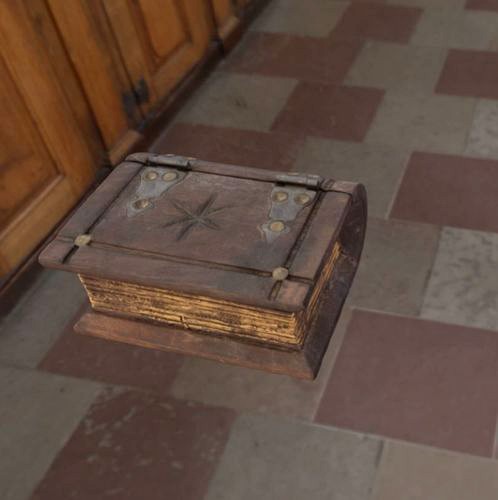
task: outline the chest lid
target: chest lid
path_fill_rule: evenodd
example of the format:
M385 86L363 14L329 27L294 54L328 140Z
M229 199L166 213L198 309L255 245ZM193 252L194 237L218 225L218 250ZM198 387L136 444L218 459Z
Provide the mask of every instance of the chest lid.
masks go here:
M351 190L341 188L343 184L312 175L290 174L222 165L170 155L161 156L144 153L133 155L115 169L73 215L43 252L40 259L43 264L89 276L127 282L285 311L298 311L305 306L327 256L332 250L352 202Z

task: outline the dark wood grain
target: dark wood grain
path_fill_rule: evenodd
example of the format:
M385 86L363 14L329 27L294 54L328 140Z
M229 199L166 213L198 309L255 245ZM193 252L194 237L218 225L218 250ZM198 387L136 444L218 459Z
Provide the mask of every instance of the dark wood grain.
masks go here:
M111 172L108 176L87 199L72 217L63 226L58 234L60 236L73 238L82 233L85 233L105 211L137 173L141 167L135 163L129 162L125 162L120 165Z
M290 266L290 274L314 280L319 269L322 264L324 256L338 238L340 232L350 204L351 196L346 194L325 193L322 198L319 210L307 230L300 245L299 250Z
M363 185L307 175L266 171L212 163L188 158L139 153L131 156L109 176L68 222L39 259L45 265L85 275L87 289L96 310L86 313L78 324L79 331L102 337L149 347L187 353L304 378L315 377L356 271L363 246L367 218L366 193ZM129 208L150 171L155 169L153 181L174 168L180 179L165 191L154 194L146 210L130 213ZM283 217L285 231L269 237L264 228L275 217ZM166 297L165 293L184 297L185 304L200 299L194 309ZM75 246L74 239L81 232L91 235L86 245ZM275 191L287 190L288 195L275 210ZM273 271L282 267L290 272L282 281L276 281ZM304 193L311 197L302 206L296 200ZM249 310L258 307L257 321Z
M95 246L81 248L72 256L69 263L57 266L61 269L92 276L97 276L107 279L148 285L175 291L204 295L210 297L240 302L250 305L291 312L301 309L309 288L308 284L297 282L292 283L292 293L285 296L284 300L268 300L274 281L270 275L263 275L240 271L236 269L211 266L158 258L150 256L119 251Z
M143 321L138 321L96 312L90 309L81 317L75 326L75 331L80 334L90 335L110 340L151 348L207 358L222 363L233 364L275 373L283 374L297 378L312 380L317 375L340 314L348 287L344 283L352 281L357 266L349 259L343 256L339 263L340 272L335 273L327 289L324 291L319 309L303 347L295 350L283 350L269 346L254 344L207 334L195 333L185 329L166 327Z
M128 161L117 167L64 226L55 239L45 250L40 260L45 265L92 276L192 293L290 312L302 309L317 272L334 235L340 230L340 225L349 197L342 194L324 193L318 209L317 225L310 216L314 205L304 206L293 220L287 224L288 229L269 244L263 236L261 226L270 220L271 194L277 179L290 179L293 185L315 186L322 182L321 177L294 175L271 171L268 177L265 171L194 161L201 170L193 170L168 193L154 200L154 209L130 218L127 213L127 205L134 195L140 182L139 174L144 165L151 167L170 164L172 157L144 154L131 155ZM208 227L202 224L195 225L186 237L182 237L188 224L176 223L186 212L195 213L211 198L214 213ZM290 255L299 264L292 267L289 279L280 291L272 295L274 268L291 265ZM91 233L91 244L80 248L71 248L69 241L83 233Z

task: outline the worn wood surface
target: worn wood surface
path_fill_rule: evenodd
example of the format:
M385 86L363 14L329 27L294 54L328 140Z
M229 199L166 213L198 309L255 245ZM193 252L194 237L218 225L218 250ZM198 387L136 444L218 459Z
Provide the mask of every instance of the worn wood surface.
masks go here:
M104 163L117 164L130 149L144 139L143 130L170 102L183 81L190 81L197 64L206 65L205 55L221 54L221 46L217 44L210 0L139 0L135 2L94 0L65 2L54 0L21 0L17 2L3 2L0 6L0 68L2 72L3 125L0 135L1 184L8 187L0 202L0 276L4 276L19 264L40 242L77 201L93 180L96 168ZM147 84L146 94L139 98L141 81ZM43 201L40 196L52 198Z
M306 326L301 312L295 314L255 307L242 303L216 299L199 295L174 292L157 288L139 286L134 284L93 278L81 275L79 276L86 290L92 306L95 310L123 315L140 319L153 320L159 323L183 327L189 330L197 330L240 338L259 340L269 344L298 345L302 343Z
M218 34L220 38L224 41L228 39L234 31L238 28L240 21L238 9L232 0L212 0L211 2Z
M242 35L244 28L251 20L270 0L210 0L213 12L214 21L216 26L217 33L222 42L224 51L226 52L230 51Z
M80 247L59 268L86 275L127 282L195 294L200 294L209 297L247 303L256 307L271 307L281 311L294 312L302 308L309 289L309 284L296 281L288 281L294 293L287 293L282 301L279 297L269 298L275 282L270 274L264 275L253 274L249 272L241 272L236 269L227 269L206 265L201 265L144 255L126 254L97 247L93 244L88 247ZM40 261L51 266L44 251Z
M49 55L50 64L59 82L63 82L62 89L66 95L68 104L72 109L81 131L82 139L87 143L95 165L99 164L102 159L102 151L105 149L101 134L95 121L93 113L77 75L74 69L63 39L50 10L45 0L29 0L27 12L36 29L40 43Z
M184 178L168 191L154 200L150 208L131 217L127 210L144 180L145 173L162 174L163 170L154 170L156 163L164 167L168 159L153 157L155 164L147 156L145 164L138 163L136 155L112 174L64 226L55 241L74 238L79 234L90 233L90 245L72 249L67 259L52 261L45 252L40 258L44 264L59 267L91 277L132 283L175 291L197 294L291 312L304 308L318 275L340 234L351 205L352 194L318 189L306 190L311 182L320 184L323 180L310 176L301 177L274 172L252 170L194 161ZM275 179L284 190L286 179L306 188L302 193L315 193L312 202L300 207L294 218L286 224L286 231L276 235L274 241L267 241L261 228L270 218ZM196 224L198 215L188 216L211 199L208 223ZM289 268L290 276L276 287L271 273L278 267ZM189 234L184 231L185 224L191 224ZM263 179L255 180L247 177L258 175Z
M288 225L288 232L282 232L271 245L262 237L260 226L268 221L271 201L272 183L192 172L168 192L153 201L154 207L133 217L127 215L127 206L135 195L140 179L135 178L123 192L92 231L95 241L132 250L154 253L188 261L197 261L269 273L276 267L282 266L304 227L311 209L311 205L303 207L296 218Z
M298 349L283 349L195 332L179 328L161 326L145 321L138 321L96 312L89 310L82 316L75 326L76 332L115 341L137 345L148 348L163 350L207 358L222 363L228 363L309 380L314 379L317 375L342 308L347 291L356 270L356 265L347 255L341 255L338 267L341 271L332 277L328 287L323 292L319 308L303 346Z
M0 183L3 189L0 204L0 275L4 274L20 263L39 243L76 202L93 180L95 169L92 153L87 142L81 136L80 124L52 65L50 56L43 44L39 31L24 2L0 2L0 70L2 74L0 89L2 97L2 122L0 134Z
M83 318L79 328L94 334L155 347L189 352L252 366L264 364L272 371L291 371L294 376L311 377L315 374L357 267L364 239L366 219L366 195L362 185L323 178L220 165L181 157L138 154L132 156L108 178L67 223L41 256L41 263L79 273L95 311ZM267 232L264 224L278 216L284 220L285 231ZM313 325L325 315L332 326L321 323L320 332ZM135 204L147 194L151 196L144 206ZM283 269L285 274L276 281L277 269ZM173 179L171 184L163 183L163 176Z
M123 58L123 62L135 88L143 81L148 87L148 98L140 101L139 106L144 115L148 114L152 107L165 97L188 73L207 51L208 45L215 33L209 14L208 4L203 0L137 0L133 2L125 2L121 0L106 0L103 4Z
M122 140L133 126L138 125L143 117L139 110L134 107L129 108L134 114L128 116L123 106L123 95L131 88L131 82L122 65L122 60L106 18L101 2L94 0L76 0L70 1L48 0L48 5L66 46L71 59L91 106L107 149L111 149Z

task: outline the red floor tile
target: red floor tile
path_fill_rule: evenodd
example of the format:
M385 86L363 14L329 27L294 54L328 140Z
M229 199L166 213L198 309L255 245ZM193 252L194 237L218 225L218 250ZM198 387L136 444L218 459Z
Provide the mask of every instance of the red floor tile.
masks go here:
M335 40L307 37L294 36L283 34L259 33L253 33L248 35L241 51L237 51L230 60L226 67L239 72L260 74L268 76L278 76L294 78L305 81L315 81L327 83L341 83L363 45L360 40Z
M101 398L94 404L57 457L33 495L31 500L99 500L104 498L161 500L167 499L197 500L203 497L226 442L234 416L233 411L169 399L160 399L144 393L130 391Z
M477 159L446 155L423 153L414 153L411 157L391 212L391 217L418 221L438 225L446 225L486 231L498 232L498 160Z
M378 89L338 86L301 82L291 95L285 107L277 117L272 126L273 130L304 136L311 135L335 139L361 142L365 136L375 115L377 109L383 98L384 91Z
M350 324L316 417L319 422L332 425L489 457L492 453L498 405L496 394L498 339L496 332L475 329L417 319L356 310Z
M216 162L285 171L290 170L297 155L302 140L285 134L261 132L237 129L191 124L176 123L151 148L154 152L163 153L171 153L197 157L202 159Z
M498 11L498 0L467 0L465 7L468 9L483 10L494 11Z
M177 354L154 350L77 334L72 329L72 321L55 344L40 363L39 368L50 372L100 381L109 384L131 386L153 391L163 395L167 394L183 361L183 357Z
M357 3L350 5L335 28L332 33L332 37L349 38L369 38L379 40L403 43L407 43L410 39L422 12L422 9L411 7L388 5L379 5L367 3Z
M436 92L445 94L498 99L498 52L470 50L462 50L452 49L449 52L441 75L436 87Z

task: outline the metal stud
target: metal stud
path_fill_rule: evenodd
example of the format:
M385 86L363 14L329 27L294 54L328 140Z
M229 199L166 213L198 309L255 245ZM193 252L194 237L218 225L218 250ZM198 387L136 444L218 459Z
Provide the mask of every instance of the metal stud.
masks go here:
M146 199L139 199L134 202L134 204L133 204L136 209L141 210L146 208L150 206L150 201Z
M288 277L289 273L288 269L284 267L276 267L272 272L272 276L274 280L278 281L282 281L286 279Z
M300 205L304 205L308 204L311 200L311 197L307 194L303 193L299 193L301 194L296 195L294 199L295 202Z
M167 182L170 182L176 180L178 177L178 173L173 171L170 171L163 174L162 179Z
M269 225L269 229L273 232L281 232L285 229L285 225L282 221L276 220L277 221L272 221Z
M272 200L279 203L285 202L288 198L288 194L284 191L276 191L273 195Z
M90 234L80 234L75 238L74 243L76 246L80 247L88 245L91 241L92 238Z
M157 179L158 175L157 172L151 170L147 172L145 176L146 179L152 181L156 179Z

